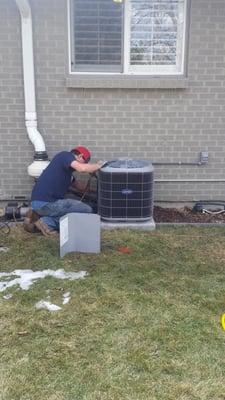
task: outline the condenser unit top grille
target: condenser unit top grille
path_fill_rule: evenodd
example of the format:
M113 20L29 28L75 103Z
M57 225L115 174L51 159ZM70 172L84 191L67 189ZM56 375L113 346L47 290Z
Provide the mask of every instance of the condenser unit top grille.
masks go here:
M109 161L102 169L103 173L105 171L114 173L118 172L119 173L124 172L128 173L139 172L149 172L153 171L153 166L147 161L141 160L123 159L119 159L117 160Z

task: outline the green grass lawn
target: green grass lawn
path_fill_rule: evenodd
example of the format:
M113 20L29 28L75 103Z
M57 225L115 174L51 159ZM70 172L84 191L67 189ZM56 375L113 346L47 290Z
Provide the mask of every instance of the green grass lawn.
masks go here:
M15 227L8 236L0 230L0 245L9 247L8 253L0 252L0 273L18 269L38 270L63 268L67 271L87 270L89 274L85 279L70 281L48 277L38 281L27 291L14 287L0 294L0 370L0 400L184 400L225 400L225 333L220 322L221 315L225 312L225 229L188 227L158 229L153 232L129 231L102 231L102 252L97 255L72 253L60 259L57 239L27 234L19 227ZM35 309L35 303L50 296L52 303L62 304L62 293L70 291L72 299L57 312ZM122 246L127 246L132 249L132 254L123 254L117 250ZM10 293L14 296L7 300L2 297Z

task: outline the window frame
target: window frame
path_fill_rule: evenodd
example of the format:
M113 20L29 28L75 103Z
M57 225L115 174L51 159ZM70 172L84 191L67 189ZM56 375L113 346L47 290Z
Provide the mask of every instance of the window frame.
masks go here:
M184 0L183 24L183 28L178 33L178 35L182 33L182 42L178 38L178 47L180 60L179 65L170 65L162 66L164 65L147 66L141 69L140 66L135 67L130 65L130 17L129 13L131 0L124 0L124 32L123 43L122 66L123 67L121 72L109 71L104 72L102 71L72 71L72 55L74 51L72 46L73 22L73 14L71 11L72 6L71 3L74 0L67 0L68 32L68 46L69 76L91 76L96 77L100 76L130 77L172 77L172 78L185 76L185 62L187 55L187 36L189 17L190 0Z

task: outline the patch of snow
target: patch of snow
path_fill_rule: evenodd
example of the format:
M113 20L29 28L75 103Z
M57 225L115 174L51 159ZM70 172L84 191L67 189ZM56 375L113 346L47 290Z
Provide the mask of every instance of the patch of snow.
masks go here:
M13 298L12 297L14 296L12 294L8 294L2 297L6 300Z
M38 302L37 302L35 306L36 306L37 309L45 309L51 311L56 311L61 310L61 307L58 306L47 301L42 300Z
M71 292L65 292L67 293L63 294L63 305L68 304L71 298L70 293Z
M1 247L0 245L0 252L5 252L5 253L9 251L9 248L5 247Z
M82 279L89 274L85 271L75 272L66 272L62 269L54 270L47 269L42 271L22 270L16 270L10 273L4 272L0 273L0 278L3 277L7 278L10 277L17 277L9 281L0 281L0 293L11 287L17 285L19 285L21 289L25 290L29 289L31 285L39 279L42 279L48 276L54 277L58 279L67 279L71 280Z

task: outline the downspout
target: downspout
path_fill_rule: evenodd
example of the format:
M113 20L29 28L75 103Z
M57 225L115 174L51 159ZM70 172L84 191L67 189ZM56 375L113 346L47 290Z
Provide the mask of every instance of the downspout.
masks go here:
M32 15L29 0L15 0L21 16L22 51L23 61L24 94L25 102L25 124L29 138L33 145L35 150L33 163L28 166L28 174L32 177L37 178L49 163L44 141L40 133L37 128L36 98L35 93L34 63L33 50Z

